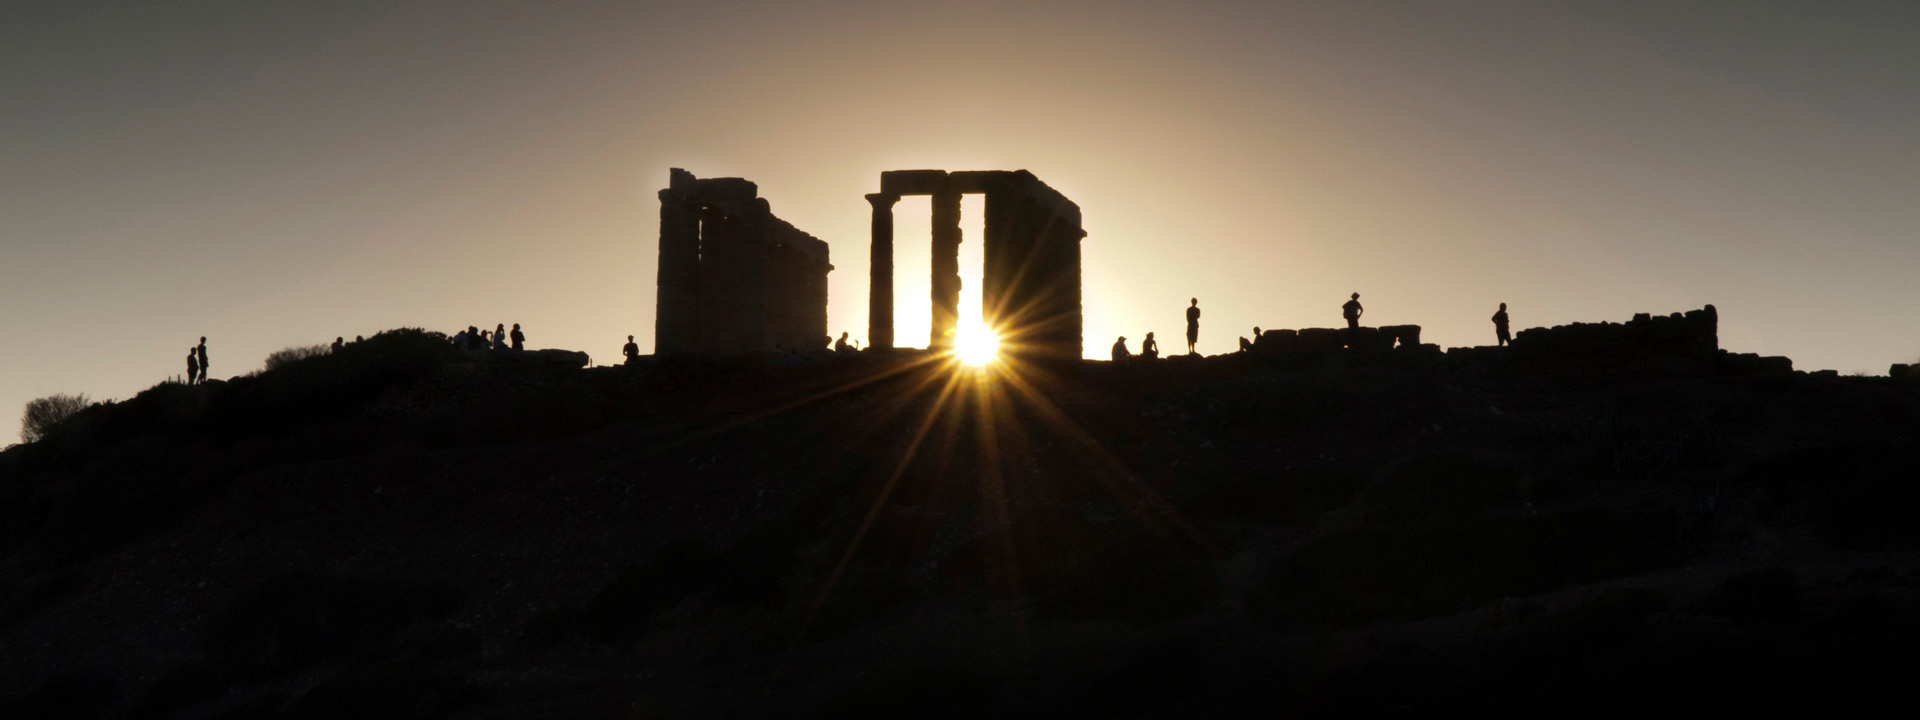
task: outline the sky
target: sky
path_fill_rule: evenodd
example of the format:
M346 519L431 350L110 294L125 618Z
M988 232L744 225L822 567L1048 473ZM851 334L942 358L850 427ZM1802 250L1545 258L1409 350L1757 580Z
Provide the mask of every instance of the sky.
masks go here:
M531 346L580 349L607 363L631 333L646 352L652 339L658 198L671 167L754 180L776 214L831 244L829 331L865 338L870 205L885 169L1028 170L1082 206L1086 354L1098 358L1119 334L1177 345L1189 296L1201 300L1201 353L1229 353L1252 328L1337 327L1348 294L1361 292L1368 325L1422 324L1424 340L1447 346L1492 344L1491 313L1506 301L1516 329L1718 306L1723 348L1792 357L1798 368L1878 373L1920 354L1920 4L1908 2L1142 2L487 2L14 2L0 4L0 338L0 436L10 442L26 401L58 392L122 399L184 370L186 349L207 335L214 378L256 371L271 351L394 328L523 325ZM896 205L898 338L926 337L926 199ZM963 205L963 279L978 289L979 202Z

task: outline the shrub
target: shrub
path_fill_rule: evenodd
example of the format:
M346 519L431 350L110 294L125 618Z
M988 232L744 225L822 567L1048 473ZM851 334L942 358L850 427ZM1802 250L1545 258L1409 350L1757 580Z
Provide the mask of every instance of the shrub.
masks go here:
M33 400L27 403L23 414L20 435L23 443L32 443L44 437L51 429L92 404L89 398L83 393L74 395L58 394Z
M327 355L330 351L329 346L320 344L314 345L288 347L270 354L265 361L265 370L270 371L301 360Z

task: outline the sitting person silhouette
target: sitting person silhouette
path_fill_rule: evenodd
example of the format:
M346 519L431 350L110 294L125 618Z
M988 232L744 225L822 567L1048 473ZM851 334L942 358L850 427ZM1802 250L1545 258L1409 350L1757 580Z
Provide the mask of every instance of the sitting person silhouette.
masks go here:
M516 323L513 327L511 334L511 348L516 351L520 350L524 350L524 345L525 337L521 329L520 324Z
M1508 345L1511 339L1509 331L1509 319L1506 303L1500 303L1498 312L1491 317L1496 329L1497 346L1503 347Z
M190 385L195 385L199 367L197 349L190 346L189 352L186 359L187 365L186 383Z
M496 350L504 349L507 345L504 323L496 324L496 328L493 333L491 349Z
M1113 362L1125 364L1131 358L1131 354L1126 345L1126 338L1121 335L1112 347L1111 356Z
M1239 338L1239 346L1241 352L1247 352L1253 350L1261 336L1262 332L1261 327L1255 326L1253 330L1254 339L1250 341L1244 336Z
M331 347L331 352L338 353L345 343L343 336L337 336Z
M1159 353L1157 343L1153 332L1148 332L1143 340L1142 349L1140 356L1145 359L1156 359Z
M853 352L853 348L849 344L848 339L849 333L844 331L834 344L833 348L835 352L842 353Z
M628 335L627 341L622 350L626 363L631 364L637 361L639 354L637 345L634 341L634 336Z

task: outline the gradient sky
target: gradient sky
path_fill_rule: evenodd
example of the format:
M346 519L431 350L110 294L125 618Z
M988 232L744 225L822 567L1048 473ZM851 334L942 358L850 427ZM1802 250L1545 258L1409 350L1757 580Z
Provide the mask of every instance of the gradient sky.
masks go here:
M1203 353L1227 353L1251 327L1336 327L1347 294L1362 292L1369 324L1419 323L1442 346L1490 344L1496 303L1509 302L1516 329L1718 305L1724 348L1794 357L1798 368L1877 372L1920 355L1920 3L1764 2L758 2L13 2L0 5L0 411L0 444L12 440L25 401L60 391L123 399L184 368L185 350L206 334L217 378L256 370L275 349L408 325L440 330L521 322L533 347L572 347L609 361L629 333L651 346L658 200L670 167L755 180L777 214L831 244L830 329L865 336L869 193L884 169L1029 169L1083 207L1087 354L1101 357L1114 337L1155 331L1177 346L1187 297L1201 298ZM898 205L900 338L926 337L926 199ZM979 204L964 206L966 275L978 275Z

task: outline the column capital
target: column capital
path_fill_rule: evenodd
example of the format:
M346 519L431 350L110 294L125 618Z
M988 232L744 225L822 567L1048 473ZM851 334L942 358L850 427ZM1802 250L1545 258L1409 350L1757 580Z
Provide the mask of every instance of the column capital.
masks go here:
M883 193L873 193L865 195L865 198L872 204L875 209L889 208L898 202L901 198L899 194Z

